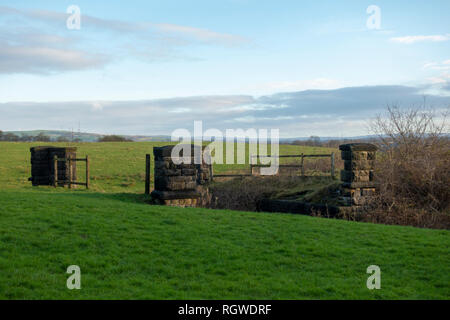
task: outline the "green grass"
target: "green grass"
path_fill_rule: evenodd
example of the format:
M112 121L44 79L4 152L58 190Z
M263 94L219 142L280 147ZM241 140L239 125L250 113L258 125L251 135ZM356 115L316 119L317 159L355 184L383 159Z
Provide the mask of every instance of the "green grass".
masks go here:
M34 187L26 180L29 176L29 143L0 143L0 299L286 299L446 299L450 298L449 231L369 224L286 214L256 213L220 210L171 208L146 204L141 177L146 153L151 153L151 147L156 143L79 144L79 155L89 154L92 160L93 189L88 191L46 187ZM81 290L66 289L67 267L74 264L81 266ZM381 290L368 290L366 268L373 264L381 266ZM131 186L123 186L128 177Z
M32 190L31 184L27 181L31 174L30 152L28 148L38 145L71 146L77 147L77 157L84 157L89 154L91 164L91 186L93 191L102 192L142 193L144 191L145 163L146 154L153 154L153 146L164 146L172 143L166 142L139 142L117 143L23 143L0 142L0 189L11 188L25 190ZM280 145L280 154L321 154L338 151L326 148ZM247 160L247 164L237 164L233 165L223 164L214 164L214 170L216 174L231 172L238 172L244 170L248 173L249 167ZM78 179L83 182L84 176L84 163L78 163ZM152 169L155 163L152 155L151 162Z

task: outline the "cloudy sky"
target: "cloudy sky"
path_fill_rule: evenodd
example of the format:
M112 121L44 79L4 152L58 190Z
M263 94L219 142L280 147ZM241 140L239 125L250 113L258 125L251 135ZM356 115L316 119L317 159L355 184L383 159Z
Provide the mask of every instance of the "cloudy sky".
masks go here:
M367 121L384 109L387 104L398 104L402 106L421 105L425 95L427 103L438 109L450 108L450 1L323 1L226 0L192 1L81 1L18 1L0 0L0 130L65 129L78 128L79 122L82 131L123 134L169 134L176 128L193 129L193 120L203 120L203 128L279 128L282 137L319 135L324 136L347 136L367 134ZM74 23L66 8L75 4L81 11L80 29L67 28ZM379 21L374 12L366 9L375 4L380 10Z

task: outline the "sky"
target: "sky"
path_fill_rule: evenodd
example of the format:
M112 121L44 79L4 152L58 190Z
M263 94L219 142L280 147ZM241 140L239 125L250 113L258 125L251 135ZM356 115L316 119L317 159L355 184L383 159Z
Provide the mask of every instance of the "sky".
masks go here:
M368 124L375 115L383 112L387 105L416 106L424 102L436 109L448 109L450 105L450 1L362 1L266 1L262 0L172 1L92 1L18 1L0 0L0 131L37 129L68 130L80 127L81 131L111 134L131 134L150 135L169 134L178 127L192 130L194 120L202 120L204 128L217 128L223 131L228 128L279 128L281 137L334 136L352 136L369 134ZM66 11L73 4L80 10L80 29L73 28L73 11Z

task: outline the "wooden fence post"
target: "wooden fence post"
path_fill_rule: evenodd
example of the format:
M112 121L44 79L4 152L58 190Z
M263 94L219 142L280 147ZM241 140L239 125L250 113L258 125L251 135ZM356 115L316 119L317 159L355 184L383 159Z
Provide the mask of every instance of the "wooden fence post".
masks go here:
M335 172L335 155L333 151L331 154L331 177L334 178Z
M86 189L89 189L90 179L90 168L89 157L90 156L86 155Z
M71 185L72 179L72 164L71 157L72 156L68 155L68 166L69 164L68 169L68 188L71 189L72 187L72 183Z
M302 152L301 157L301 174L303 177L305 173L304 168L304 155Z
M54 177L53 184L55 188L57 187L58 175L58 159L57 155L54 155Z
M145 194L148 195L150 194L150 166L151 156L150 154L146 154L146 166L145 183Z
M211 183L214 179L214 174L213 165L213 161L211 158L210 173L210 177Z

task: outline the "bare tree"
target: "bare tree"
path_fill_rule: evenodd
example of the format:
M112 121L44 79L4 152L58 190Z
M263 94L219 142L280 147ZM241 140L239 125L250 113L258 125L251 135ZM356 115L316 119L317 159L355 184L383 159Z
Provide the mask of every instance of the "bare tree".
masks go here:
M450 178L450 147L448 115L448 109L437 114L433 109L422 106L418 108L402 109L396 106L388 106L386 115L378 115L371 125L372 132L378 135L378 141L380 152L376 176L378 181L379 195L376 201L378 208L377 218L391 223L408 224L427 227L450 227L449 211L450 197L450 189L448 185Z

